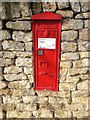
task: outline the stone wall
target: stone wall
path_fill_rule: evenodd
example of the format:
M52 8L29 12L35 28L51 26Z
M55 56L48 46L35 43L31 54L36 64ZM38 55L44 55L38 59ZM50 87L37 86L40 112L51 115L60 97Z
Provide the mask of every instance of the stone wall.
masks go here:
M18 3L0 3L0 118L4 119L7 118L68 118L76 120L78 118L88 118L90 110L89 101L90 97L89 88L89 82L90 78L89 74L90 63L89 65L90 51L90 34L88 30L89 24L88 26L90 15L90 5L89 1L83 3L82 0L77 0L77 2L70 2L66 0L66 2L44 3L22 3L16 2ZM41 91L34 91L33 86L34 88L33 71L33 64L32 45L32 41L31 16L38 13L48 10L63 16L62 26L61 41L61 61L60 65L59 88L59 92Z

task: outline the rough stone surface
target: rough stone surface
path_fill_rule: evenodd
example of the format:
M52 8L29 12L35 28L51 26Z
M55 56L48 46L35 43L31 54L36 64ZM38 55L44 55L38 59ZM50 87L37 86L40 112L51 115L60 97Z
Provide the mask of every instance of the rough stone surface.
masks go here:
M15 41L21 41L25 42L32 41L32 32L24 33L26 32L18 31L19 32L15 31L13 32L13 36L12 36Z
M90 1L88 0L87 0L84 2L81 1L83 0L79 0L82 2L80 2L81 4L82 12L86 12L86 11L90 10L89 5L90 7Z
M57 110L55 113L55 117L58 118L70 118L71 117L71 113L72 112L68 111Z
M49 110L45 109L41 109L41 113L40 117L43 118L52 118L53 117L53 113Z
M86 46L90 43L87 41L83 41L85 40L81 41L83 40L78 40L78 50L84 52L86 52L88 48L88 46Z
M3 54L3 58L14 58L15 56L15 54L13 52L9 51L4 51Z
M64 9L69 7L69 2L70 1L66 0L63 2L57 2L58 8L60 9Z
M18 51L16 50L23 51L24 51L24 43L12 41L13 40L8 40L10 41L5 41L2 43L4 51L5 50L13 50L11 51L15 50Z
M10 35L9 31L5 30L0 30L0 41L8 39L11 39L11 35Z
M0 112L0 119L4 118L3 117L3 114L1 110Z
M33 5L33 10L34 14L40 13L42 11L41 4L40 2L34 2Z
M18 30L31 30L31 22L29 21L17 21L15 22L8 22L6 23L6 27L11 29Z
M58 10L56 11L57 14L61 14L64 18L72 18L73 16L73 11L68 10L70 11L66 10L67 11Z
M90 20L84 20L84 28L89 28L89 26Z
M88 90L88 86L89 88L88 83L90 81L86 80L84 81L83 81L77 84L77 89L80 90Z
M26 43L25 44L25 49L27 52L31 52L32 50L32 42L28 42Z
M74 53L77 49L77 44L74 42L68 43L70 42L62 42L61 44L61 48L62 52L68 52L73 51Z
M80 5L79 0L72 0L74 1L70 0L70 2L72 9L76 12L80 12Z
M90 40L89 36L87 35L89 35L88 30L89 29L82 29L81 31L80 29L79 35L79 39L84 40Z
M82 29L83 27L83 22L84 21L80 20L68 19L70 20L66 20L63 22L62 29L63 30L69 30L74 29L72 30Z
M0 90L6 87L7 86L5 82L1 81L0 82Z
M72 66L72 62L67 62L69 61L62 62L61 60L60 65L60 67L63 68L71 68Z
M0 21L0 29L2 29L2 21Z
M66 61L71 60L75 60L79 59L79 53L65 53L61 55L61 60L63 61L68 60Z
M56 3L49 2L48 4L43 3L43 11L55 11L56 9Z
M75 18L80 19L85 19L86 17L86 19L90 18L90 12L85 12L87 13L81 13L76 15Z

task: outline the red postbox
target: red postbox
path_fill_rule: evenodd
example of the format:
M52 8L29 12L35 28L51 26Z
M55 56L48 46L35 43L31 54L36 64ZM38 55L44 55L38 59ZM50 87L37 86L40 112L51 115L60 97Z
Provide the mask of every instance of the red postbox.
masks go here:
M34 76L35 86L35 90L47 90L58 91L58 78L60 59L60 46L61 28L61 24L62 16L51 12L42 12L44 13L37 14L32 16L32 22L33 40L33 44L34 62Z

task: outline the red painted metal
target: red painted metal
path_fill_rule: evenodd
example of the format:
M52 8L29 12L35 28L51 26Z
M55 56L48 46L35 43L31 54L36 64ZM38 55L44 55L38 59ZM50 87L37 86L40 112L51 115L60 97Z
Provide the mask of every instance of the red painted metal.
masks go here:
M37 90L47 90L58 91L58 78L60 59L60 47L61 29L61 24L62 16L54 13L48 12L42 12L44 13L37 14L32 16L32 22L33 40L33 45L34 63L34 78L35 84L34 89Z

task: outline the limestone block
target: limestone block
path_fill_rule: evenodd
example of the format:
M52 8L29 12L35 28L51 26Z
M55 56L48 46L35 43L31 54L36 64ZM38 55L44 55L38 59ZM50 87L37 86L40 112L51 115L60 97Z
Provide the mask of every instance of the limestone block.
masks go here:
M36 103L37 101L37 96L23 96L23 102L26 103Z
M67 74L66 79L64 82L72 82L77 83L79 80L80 79L79 76L68 76Z
M79 52L80 56L81 59L90 57L90 52L89 51L87 52Z
M88 72L88 68L87 67L85 68L80 69L82 68L72 68L68 70L68 74L72 76L72 75L85 74Z
M43 11L52 11L52 12L56 10L56 3L50 2L46 3L48 4L44 3L43 4Z
M17 118L18 114L18 112L14 110L15 111L7 111L6 117L9 118Z
M55 113L55 117L58 118L70 118L71 117L71 113L72 112L68 111L63 110L65 111L58 109L60 110L56 110Z
M0 2L0 19L6 19L6 15L5 12L6 12L4 3L2 2Z
M90 51L90 40L85 46L86 50Z
M77 49L77 44L74 42L69 42L71 43L67 42L62 42L61 44L61 48L62 52L71 52L69 51L75 52Z
M78 60L73 62L73 67L77 67L75 68L80 67L88 67L89 65L88 64L89 60L87 59L81 59L83 60Z
M26 80L21 80L23 81L14 81L9 83L8 86L10 88L19 90L17 89L27 89L31 88L31 84Z
M6 87L7 85L5 82L0 80L0 90Z
M69 1L67 0L62 1L64 2L57 2L57 3L59 9L64 9L69 7Z
M32 32L27 32L27 33L20 31L14 31L13 34L12 38L16 41L21 41L25 42L32 41Z
M22 68L21 67L13 66L7 66L9 67L5 67L4 72L5 73L21 73L22 72Z
M83 81L77 84L77 89L80 90L88 90L89 88L89 82L90 81L86 80L84 81Z
M71 68L72 66L72 62L64 61L65 62L61 61L60 62L60 68Z
M75 97L81 97L79 96L84 97L88 97L88 93L89 95L88 90L83 90L85 89L82 90L72 91L72 95L73 99ZM81 84L80 83L80 85L81 85Z
M2 104L1 106L2 110L9 111L13 111L15 109L15 105L13 104L5 103L7 104Z
M16 105L16 110L19 111L32 111L36 110L36 104L28 104L20 103Z
M68 30L70 31L62 31L61 38L62 41L74 41L78 36L78 32L73 30Z
M9 51L3 51L3 58L14 58L15 56L15 54L13 52Z
M79 59L79 53L77 52L75 53L67 53L61 54L61 59L62 61L71 60L75 60Z
M11 51L15 50L18 51L16 50L24 51L24 43L12 41L11 40L7 41L6 40L1 44L3 45L3 49L6 50L13 50Z
M11 29L18 30L31 30L31 22L29 21L16 21L14 22L8 22L6 23L6 27Z
M90 12L86 12L84 13L80 13L75 16L76 19L88 19L90 16Z
M84 20L84 28L89 28L89 26L90 20Z
M83 27L83 21L82 20L78 20L71 19L67 20L64 20L62 26L62 30L72 30L70 29L75 30L82 29Z
M16 66L23 66L28 67L32 67L32 59L30 58L17 58L16 61Z
M39 97L37 101L37 103L42 104L46 103L47 101L48 103L48 97Z
M79 39L84 40L90 40L89 36L87 35L89 34L88 29L83 29L79 31Z
M78 50L81 51L85 52L90 49L89 46L90 42L89 44L89 41L84 41L86 40L81 41L83 40L78 40Z
M0 95L6 95L4 96L8 95L9 91L10 92L8 88L6 89L1 89L0 91Z
M3 113L4 112L0 111L0 119L3 119Z
M72 97L72 102L75 103L81 103L88 104L88 97L80 96L78 97Z
M7 96L3 96L3 103L5 104L9 103L7 104L15 104L20 103L20 98L18 97L13 97L15 96L10 97L8 94Z
M82 110L78 111L73 111L73 116L76 117L80 119L81 118L85 118L83 117L87 116L87 112L84 111L86 110Z
M26 58L24 57L31 58L32 56L32 52L25 52L27 51L23 52L19 52L19 51L15 53L17 57Z
M88 74L84 74L86 75L80 75L78 76L82 79L80 80L90 80L90 78ZM89 69L88 68L88 70L89 70Z
M75 90L76 88L76 84L72 82L70 83L60 83L59 86L59 90Z
M5 30L0 30L0 41L8 39L11 39L11 35L10 35L9 31Z
M20 74L4 74L4 79L5 77L6 81L10 81L19 80L23 80L27 79L26 75L22 73L18 73Z
M31 74L32 76L33 72L33 68L30 68L24 67L24 73L27 74Z
M43 109L40 110L41 114L40 113L40 118L53 118L53 113L49 110L43 108Z
M32 74L31 75L27 75L30 83L34 83L34 78Z
M86 11L90 10L90 6L89 8L90 4L90 1L88 0L87 0L84 2L81 1L83 0L80 0L81 8L82 8L82 12L86 12Z
M29 52L32 52L32 42L29 42L25 43L25 50Z
M3 74L0 74L0 81L4 80L3 79Z
M14 61L12 59L8 59L0 58L0 66L3 66L1 67L10 65L14 64Z
M42 10L41 6L42 8L41 3L42 2L33 2L33 10L34 14L40 13Z
M31 19L32 13L31 8L29 4L27 3L29 2L20 2L20 8L22 17L30 17Z
M74 12L80 12L80 5L79 0L72 0L74 1L70 0L71 8L72 8Z
M55 13L60 14L64 17L62 18L72 18L73 16L73 11L69 10L64 10L66 11L60 10L55 11L57 12Z
M2 28L2 21L0 21L0 31Z

